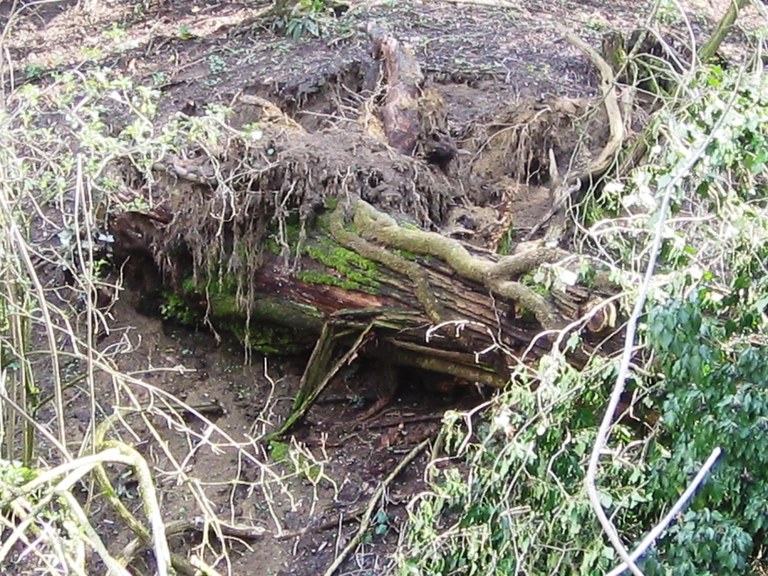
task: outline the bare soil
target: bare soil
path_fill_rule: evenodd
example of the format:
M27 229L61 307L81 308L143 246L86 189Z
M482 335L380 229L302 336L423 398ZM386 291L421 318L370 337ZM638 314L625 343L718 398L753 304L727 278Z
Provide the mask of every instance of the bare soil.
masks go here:
M269 98L310 131L338 124L343 114L345 90L358 83L370 56L363 25L373 19L413 46L426 75L449 106L449 129L459 146L478 151L461 138L520 103L579 102L596 94L596 75L584 57L556 33L554 23L564 24L597 48L606 30L632 31L647 18L652 1L573 0L504 2L434 1L351 2L349 10L325 22L322 38L290 39L265 27L263 2L84 0L37 2L21 0L17 20L6 42L16 70L14 84L49 81L58 70L112 67L162 91L161 114L198 114L209 104L230 104L241 93ZM437 432L445 409L468 409L484 400L482 391L456 389L423 373L402 374L394 401L368 421L361 419L382 394L378 367L362 363L333 384L294 435L319 463L330 481L295 476L288 494L272 494L272 509L265 494L251 491L261 471L226 452L203 448L185 463L189 476L200 478L211 510L225 519L265 527L265 535L233 547L228 568L232 574L321 575L356 529L356 521L379 482L411 448ZM120 368L202 410L222 429L241 442L287 416L306 358L252 358L245 364L243 349L204 331L191 331L136 312L127 294L112 307L113 331L99 342L99 347L124 346L124 352L117 358ZM344 574L385 574L410 497L422 490L424 454L403 472L388 493L372 533L338 572ZM546 188L530 186L520 190L503 167L504 146L500 144L458 168L472 172L491 188L482 193L501 201L521 231L534 226L552 206ZM195 515L197 506L161 472L171 466L146 437L140 449L153 463L167 521ZM725 1L692 6L693 23L700 29L709 29L726 7ZM82 395L71 397L73 438L88 425L87 399ZM191 451L183 435L168 432L165 437L173 452L183 457ZM99 400L104 414L111 412L111 392L106 381ZM130 535L122 528L109 538L111 546L125 545ZM12 1L0 5L0 20L9 16ZM193 418L189 428L204 435L204 426ZM39 231L42 237L57 233L52 229ZM269 446L255 446L266 455ZM181 548L195 542L175 542ZM276 520L285 534L276 533Z

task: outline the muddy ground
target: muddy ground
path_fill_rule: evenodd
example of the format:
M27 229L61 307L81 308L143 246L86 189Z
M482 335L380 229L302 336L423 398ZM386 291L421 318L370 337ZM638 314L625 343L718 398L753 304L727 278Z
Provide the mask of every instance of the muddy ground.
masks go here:
M470 126L489 122L502 107L516 101L590 97L596 94L597 78L589 63L555 31L554 23L565 25L596 47L606 31L630 31L644 23L653 2L629 0L482 2L397 1L353 3L336 17L320 20L322 36L292 39L264 25L264 2L94 0L35 2L2 2L0 18L7 18L12 4L19 10L6 43L16 71L12 83L47 82L56 71L99 66L113 68L162 91L161 114L198 114L210 103L230 104L239 93L271 98L310 131L337 121L338 102L329 97L326 85L343 86L345 76L356 76L371 56L362 26L373 19L413 46L426 75L448 104L450 133L458 139ZM373 418L362 420L380 394L376 367L363 364L335 383L296 431L295 440L310 452L326 479L302 472L291 476L291 465L282 465L287 491L268 494L254 489L262 471L230 450L218 453L203 443L192 450L185 435L169 429L164 434L172 453L185 462L187 476L199 479L211 510L225 520L263 527L266 533L256 539L232 544L229 559L217 566L225 574L321 575L356 529L356 521L379 482L412 447L437 433L445 409L469 409L486 399L488 392L432 386L428 395L420 392L425 374L402 374L396 398ZM273 428L288 413L306 357L251 357L247 364L240 346L202 330L189 330L137 312L125 292L111 310L112 331L98 343L102 349L121 347L115 359L120 368L198 408L231 437L243 442ZM403 471L388 492L369 535L338 572L342 574L384 574L388 569L409 498L421 490L426 453ZM140 449L154 463L167 521L200 514L186 492L176 489L170 461L146 437ZM550 197L545 193L514 198L511 207L520 230L535 226L550 207ZM725 1L689 4L691 20L697 30L709 30L725 9ZM87 427L89 414L83 393L71 396L72 438ZM99 397L101 411L107 415L115 402L107 381ZM116 547L127 542L127 532L117 527L109 542ZM252 452L268 462L268 445L252 444ZM193 418L188 427L202 436L206 427ZM180 550L199 541L174 542ZM58 232L54 229L40 229L41 238Z

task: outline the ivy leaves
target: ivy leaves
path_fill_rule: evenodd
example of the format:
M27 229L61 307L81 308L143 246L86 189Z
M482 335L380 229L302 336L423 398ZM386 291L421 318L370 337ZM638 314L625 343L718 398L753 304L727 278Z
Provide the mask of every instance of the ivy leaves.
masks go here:
M723 449L723 457L686 512L666 534L657 553L648 559L648 574L743 574L748 557L754 546L764 546L768 527L768 511L765 505L768 489L768 353L764 347L743 340L729 341L725 318L713 313L699 297L700 291L685 299L672 300L652 310L648 318L648 341L666 378L662 398L663 431L650 457L651 477L649 488L656 502L674 501L715 445ZM652 566L665 567L665 571L653 571Z

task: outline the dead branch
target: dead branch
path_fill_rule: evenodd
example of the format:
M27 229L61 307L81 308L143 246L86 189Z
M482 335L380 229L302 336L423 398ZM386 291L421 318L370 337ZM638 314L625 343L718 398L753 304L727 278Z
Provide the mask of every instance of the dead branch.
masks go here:
M702 62L706 62L714 56L736 20L740 9L749 3L749 0L732 0L728 9L718 24L715 30L699 51L699 58Z
M419 112L418 101L424 78L411 48L385 32L374 23L369 23L367 31L373 45L374 59L383 61L388 86L384 105L381 111L385 132L390 145L401 153L407 155L412 155L416 149L419 133Z
M389 486L406 466L416 458L430 444L431 438L423 441L411 450L402 460L379 485L369 501L368 505L361 519L359 527L357 532L344 549L339 554L329 568L325 571L323 576L333 576L344 561L356 548L360 543L369 527L374 513L382 497Z

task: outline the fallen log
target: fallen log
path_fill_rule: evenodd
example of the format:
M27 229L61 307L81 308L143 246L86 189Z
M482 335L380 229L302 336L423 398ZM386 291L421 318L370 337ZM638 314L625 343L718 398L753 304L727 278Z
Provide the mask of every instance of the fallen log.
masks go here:
M214 327L228 327L246 343L268 352L314 343L326 325L343 334L338 345L349 344L365 331L369 338L355 347L401 365L415 366L498 387L505 383L511 360L509 350L521 357L551 347L550 339L536 339L545 330L554 335L573 322L590 334L602 335L616 323L594 319L594 315L615 316L613 310L600 311L602 301L616 293L605 273L588 267L588 258L537 243L523 248L519 253L505 256L432 232L401 224L361 199L339 201L333 209L319 209L298 248L299 236L296 232L287 252L301 254L287 265L277 244L250 266L238 282L231 279L237 248L223 256L215 267L203 261L189 267L193 255L174 239L173 225L131 211L116 217L112 227L120 251L129 247L134 258L139 245L158 247L152 258L163 263L169 284ZM593 350L587 343L573 356L574 362L583 361ZM550 272L537 281L534 273ZM579 270L585 271L579 284Z
M369 122L311 133L263 97L242 94L235 104L232 126L219 126L216 138L199 140L182 153L170 154L154 165L151 186L153 196L164 200L150 212L127 211L113 217L111 228L116 240L116 255L126 263L126 280L152 296L171 291L185 319L194 318L216 330L228 329L247 346L271 353L312 349L289 425L301 417L334 376L361 354L382 358L385 363L428 370L470 382L499 387L507 383L511 363L527 362L554 346L568 348L571 361L580 365L592 354L609 349L606 338L616 330L616 287L601 264L543 241L508 246L508 254L498 254L496 242L483 246L478 229L497 227L482 236L498 239L508 229L509 219L504 213L486 223L471 222L470 196L459 194L465 183L449 169L458 152L447 134L446 113L438 94L425 85L412 51L375 28L370 28L377 90L366 90L360 116L374 110L384 133L371 132ZM578 104L568 101L566 106L552 105L530 116L535 123L555 113L559 126L581 113ZM557 158L549 145L545 160L554 174ZM525 152L526 166L519 170L521 177L536 162ZM134 192L147 201L150 183ZM493 213L499 206L479 206Z

